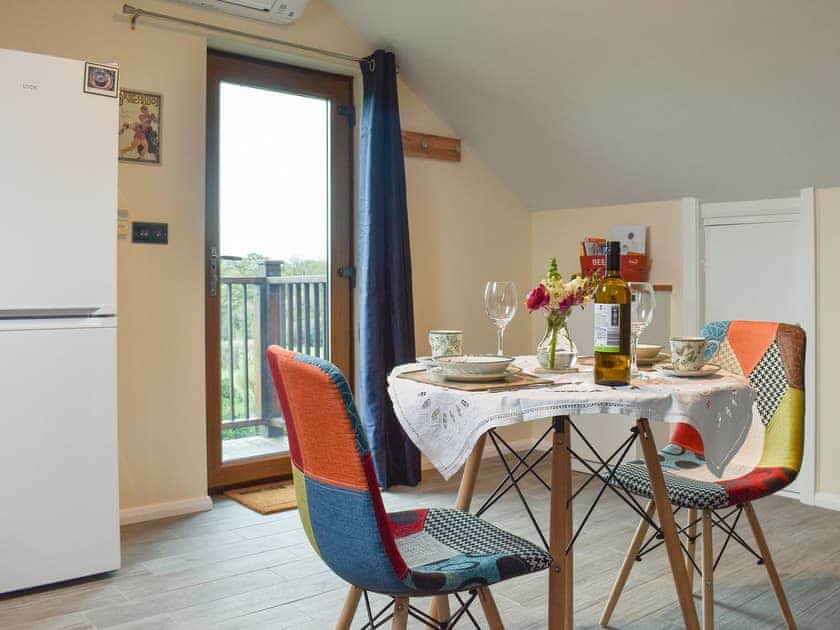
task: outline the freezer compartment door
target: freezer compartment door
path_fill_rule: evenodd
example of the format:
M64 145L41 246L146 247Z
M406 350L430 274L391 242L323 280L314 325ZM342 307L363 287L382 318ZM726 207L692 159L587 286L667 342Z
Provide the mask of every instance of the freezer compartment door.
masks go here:
M116 376L116 328L103 326L78 329L0 330L0 473L0 593L56 582L117 569L120 565L117 441Z
M0 310L60 308L74 309L96 307L109 314L116 311L116 245L118 110L116 98L82 92L85 62L0 49L0 98L5 122L2 137L3 166L0 170L0 264L3 270L3 289L0 298Z

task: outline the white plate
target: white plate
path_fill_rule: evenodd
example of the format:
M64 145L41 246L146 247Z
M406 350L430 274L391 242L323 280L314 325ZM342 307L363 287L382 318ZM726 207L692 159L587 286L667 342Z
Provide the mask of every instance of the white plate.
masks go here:
M646 358L638 357L637 360L639 366L647 367L667 360L671 357L668 353L661 352L653 358Z
M435 358L435 362L444 376L448 378L457 377L501 377L513 361L515 357L492 355L455 355Z
M701 370L693 371L680 371L673 369L673 365L669 363L659 364L653 366L655 370L669 376L684 377L706 377L717 373L721 368L721 366L714 364L705 364Z
M439 367L432 370L446 380L456 382L487 382L502 381L508 376L512 376L522 372L521 368L514 366L510 366L505 371L492 374L444 374Z

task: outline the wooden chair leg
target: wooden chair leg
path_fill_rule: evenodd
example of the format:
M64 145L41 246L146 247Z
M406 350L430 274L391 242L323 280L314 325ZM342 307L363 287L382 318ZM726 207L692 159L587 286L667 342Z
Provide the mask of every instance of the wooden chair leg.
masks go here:
M504 626L494 599L490 590L488 587L482 587L477 590L478 598L482 607L488 626L489 630L504 630Z
M651 484L652 492L657 511L677 595L680 605L684 623L688 630L696 630L700 628L692 593L689 587L682 550L668 493L660 463L659 456L648 420L640 417L637 421L639 437Z
M711 514L709 510L702 510L702 567L703 591L702 595L703 609L703 630L713 630L714 626L714 562L712 528Z
M608 625L630 573L636 561L636 557L643 543L649 527L649 522L645 519L641 518L619 573L613 586L607 603L600 619L599 624L604 627ZM655 509L654 501L650 500L647 505L646 512L648 518L652 517Z
M695 539L697 531L697 510L694 508L688 508L687 527L688 525L687 534L688 538L687 547L688 557L686 560L686 569L688 577L689 587L693 594L694 586L694 563L696 556L696 546Z
M351 586L347 596L338 621L336 625L336 630L350 630L352 622L358 607L360 599L363 593L362 589L356 586Z
M785 594L783 587L761 527L751 503L747 503L743 505L762 558L767 571L769 580L773 589L778 603L788 628L791 630L795 630L796 625Z
M478 440L469 458L464 466L455 505L455 509L469 512L485 446L487 435L483 434ZM448 596L436 596L432 598L428 612L429 616L441 622L448 621L451 615Z
M409 599L406 597L394 597L394 610L392 622L392 630L406 630L407 626L409 609Z

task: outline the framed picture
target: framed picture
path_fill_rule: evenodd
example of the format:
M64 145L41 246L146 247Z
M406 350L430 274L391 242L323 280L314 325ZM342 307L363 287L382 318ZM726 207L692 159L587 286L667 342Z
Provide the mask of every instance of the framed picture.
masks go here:
M158 94L125 89L119 91L119 112L120 116L119 137L119 160L152 164L161 164L161 139L162 95Z
M119 73L119 69L111 66L87 62L85 62L84 81L83 92L116 98L118 93Z

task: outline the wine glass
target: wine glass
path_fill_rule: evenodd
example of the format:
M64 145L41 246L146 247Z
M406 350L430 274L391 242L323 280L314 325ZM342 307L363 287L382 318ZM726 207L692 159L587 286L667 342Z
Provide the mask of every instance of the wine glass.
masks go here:
M655 308L655 297L653 287L649 282L628 282L631 293L631 372L633 376L645 378L638 370L638 362L637 351L638 339L642 332L649 326L653 319Z
M519 301L519 297L515 284L511 281L489 281L485 287L484 298L484 305L485 315L497 329L498 345L497 355L503 355L503 337L505 329L515 315Z

